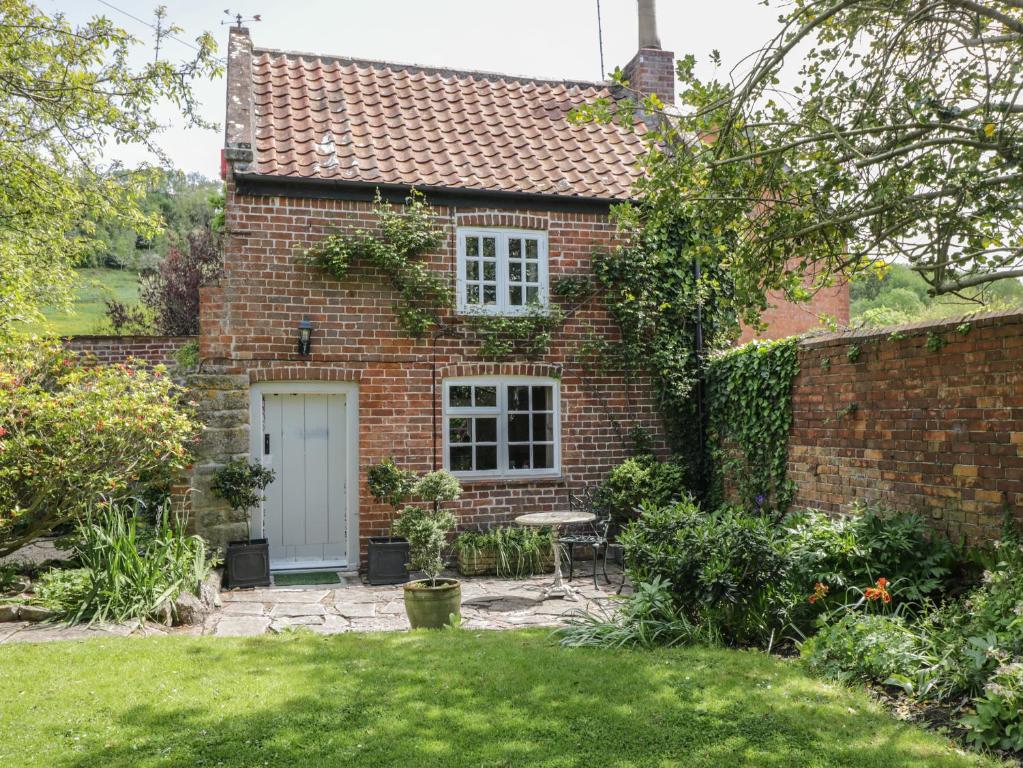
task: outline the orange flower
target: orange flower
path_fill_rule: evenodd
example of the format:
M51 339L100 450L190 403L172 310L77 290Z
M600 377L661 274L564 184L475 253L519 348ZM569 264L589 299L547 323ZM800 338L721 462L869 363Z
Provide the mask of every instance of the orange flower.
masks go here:
M816 582L814 586L814 591L808 598L808 602L814 605L817 601L823 599L828 594L829 588L826 584Z
M875 601L880 599L886 604L891 603L891 596L887 588L888 580L882 577L878 579L874 587L868 587L864 592L864 597L869 600Z

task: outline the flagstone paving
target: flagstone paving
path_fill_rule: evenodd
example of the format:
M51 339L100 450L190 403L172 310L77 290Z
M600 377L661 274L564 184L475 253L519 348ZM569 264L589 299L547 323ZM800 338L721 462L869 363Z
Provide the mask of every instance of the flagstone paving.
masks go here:
M201 626L167 628L158 624L65 627L57 624L33 624L25 622L0 623L0 643L37 642L105 637L141 636L174 634L237 637L306 630L324 634L352 632L401 631L410 628L404 610L402 586L370 586L358 575L341 573L341 586L297 586L225 591L221 592L222 606L209 616ZM577 600L541 599L541 590L552 581L550 575L518 580L487 578L462 578L462 627L469 629L509 629L527 627L558 626L570 616L585 610L598 613L612 609L621 574L614 572L611 584L594 588L592 578L578 573L571 583L578 593Z

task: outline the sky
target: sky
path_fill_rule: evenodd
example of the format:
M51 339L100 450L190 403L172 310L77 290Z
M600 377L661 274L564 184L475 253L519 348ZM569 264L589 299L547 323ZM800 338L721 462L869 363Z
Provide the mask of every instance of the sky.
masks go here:
M245 0L238 6L235 0L164 0L170 20L185 30L177 36L190 41L204 30L214 33L223 55L227 37L225 7L249 17L259 13L262 21L247 23L255 46L463 69L475 69L538 77L595 80L601 76L597 20L597 0L292 0ZM721 75L775 34L778 9L765 8L758 0L660 0L657 11L662 48L681 56L692 52L700 63L698 74L705 77L714 73L708 60L712 50L719 49L723 60ZM180 170L218 176L222 132L185 129L181 119L168 109L161 112L167 126L159 142ZM150 22L157 0L35 0L49 13L63 12L72 23L102 14L145 41L153 32L134 17ZM636 0L601 0L606 70L627 64L638 47ZM223 78L196 83L195 90L208 119L223 125L225 97ZM109 157L132 165L147 159L137 148L113 148ZM185 59L192 52L184 45L170 40L167 54Z

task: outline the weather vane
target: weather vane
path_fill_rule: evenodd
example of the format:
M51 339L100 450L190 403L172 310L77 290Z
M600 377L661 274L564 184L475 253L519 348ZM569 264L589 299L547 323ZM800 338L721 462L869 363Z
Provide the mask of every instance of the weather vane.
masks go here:
M256 14L249 18L244 18L242 13L237 13L233 14L229 9L225 9L223 14L229 17L226 21L222 20L220 25L230 24L235 23L239 29L242 27L243 23L251 21L257 22L261 21L261 14Z

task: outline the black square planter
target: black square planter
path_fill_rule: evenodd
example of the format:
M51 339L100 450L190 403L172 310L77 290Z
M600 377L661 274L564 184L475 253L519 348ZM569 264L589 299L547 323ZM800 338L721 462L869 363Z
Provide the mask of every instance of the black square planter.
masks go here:
M409 544L406 539L395 537L370 537L368 545L368 580L371 585L383 585L404 583L409 580L407 565L409 558Z
M225 586L229 588L262 587L271 585L268 546L268 539L252 539L228 542L225 558Z

